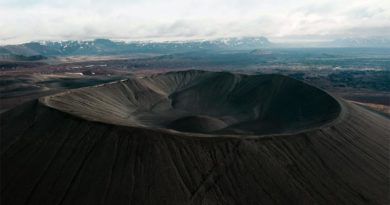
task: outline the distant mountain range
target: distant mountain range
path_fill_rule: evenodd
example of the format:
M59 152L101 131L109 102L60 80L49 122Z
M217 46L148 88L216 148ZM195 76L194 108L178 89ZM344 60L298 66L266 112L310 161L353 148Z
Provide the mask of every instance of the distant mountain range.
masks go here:
M271 43L266 37L237 37L233 38L223 38L211 40L175 41L158 42L146 41L136 41L132 42L114 41L107 39L98 39L86 41L61 41L57 42L51 41L32 42L16 45L12 45L0 46L0 60L17 60L21 61L30 60L41 60L51 56L84 55L109 55L135 53L176 53L207 50L252 50L264 52L264 48L304 47L336 47L359 48L390 48L390 38L343 38L325 42L301 44L285 44Z
M242 37L240 38L228 38L212 40L184 41L156 42L118 42L105 39L97 39L90 41L67 41L55 42L49 41L33 42L17 45L9 45L0 47L0 55L19 56L49 56L72 55L110 54L119 54L137 52L180 52L204 50L231 50L254 49L262 48L271 46L272 44L266 37Z
M348 38L343 38L337 39L329 43L328 42L329 46L343 47L390 47L390 37L387 38L383 37L360 38L355 38L347 37Z
M332 39L323 40L305 41L300 40L294 41L291 40L283 42L273 43L273 47L282 48L386 48L390 48L390 37L385 37L348 37Z

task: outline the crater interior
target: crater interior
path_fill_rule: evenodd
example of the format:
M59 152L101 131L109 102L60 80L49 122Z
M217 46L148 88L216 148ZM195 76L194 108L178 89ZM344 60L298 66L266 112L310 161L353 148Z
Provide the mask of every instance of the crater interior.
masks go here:
M190 71L180 71L161 74L156 74L140 78L135 77L127 80L91 87L79 89L42 98L41 102L53 108L90 120L119 125L176 130L180 132L223 134L241 134L248 135L277 134L287 132L293 132L318 126L331 121L337 117L340 111L340 105L333 97L319 89L289 77L278 75L247 75L224 72Z

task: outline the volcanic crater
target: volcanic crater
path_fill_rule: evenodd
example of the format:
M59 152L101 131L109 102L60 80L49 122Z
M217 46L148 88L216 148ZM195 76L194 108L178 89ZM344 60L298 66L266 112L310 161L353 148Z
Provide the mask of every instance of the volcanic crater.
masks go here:
M390 180L390 121L385 117L299 81L279 75L243 75L224 72L182 71L150 75L102 85L72 90L25 103L0 115L1 191L0 203L6 205L31 204L48 205L59 204L63 205L130 204L150 205L163 204L171 205L194 204L204 205L295 204L389 204Z
M159 74L139 78L135 78L94 87L84 88L43 98L41 101L48 106L89 120L112 124L155 129L173 130L183 132L223 135L230 135L234 134L247 135L276 134L287 132L295 132L316 127L331 121L337 117L340 111L340 106L334 98L322 90L293 79L279 75L243 75L224 72L184 71Z

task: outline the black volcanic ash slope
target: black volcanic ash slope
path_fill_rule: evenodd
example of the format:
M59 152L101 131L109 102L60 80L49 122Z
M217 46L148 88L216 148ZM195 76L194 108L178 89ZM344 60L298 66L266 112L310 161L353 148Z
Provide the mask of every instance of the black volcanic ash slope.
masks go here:
M390 121L361 107L334 98L319 90L303 83L281 76L252 76L193 71L163 74L95 87L80 89L42 99L22 105L1 115L1 204L318 204L389 204L389 145Z

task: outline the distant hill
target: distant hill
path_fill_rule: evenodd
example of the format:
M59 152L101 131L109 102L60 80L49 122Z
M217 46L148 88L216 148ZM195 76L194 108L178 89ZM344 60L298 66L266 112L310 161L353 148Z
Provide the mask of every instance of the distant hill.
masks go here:
M42 55L26 55L8 54L0 54L0 61L37 61L47 59L47 57Z
M339 47L361 47L359 48L366 47L378 47L382 48L384 47L389 48L390 46L390 38L381 37L375 38L374 37L368 38L354 38L349 37L345 38L342 38L334 40L329 43L328 44L327 42L328 46Z
M262 48L271 46L272 44L266 37L241 37L239 38L227 38L211 40L186 41L154 42L144 42L140 41L134 42L122 42L112 41L108 39L97 39L90 41L67 41L55 42L49 41L37 42L33 42L17 45L9 45L0 47L0 55L11 54L11 55L34 56L41 55L45 56L68 55L79 55L102 54L113 54L137 52L178 52L200 50L231 49L231 50L254 49Z

